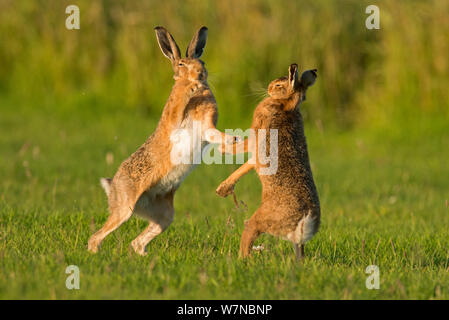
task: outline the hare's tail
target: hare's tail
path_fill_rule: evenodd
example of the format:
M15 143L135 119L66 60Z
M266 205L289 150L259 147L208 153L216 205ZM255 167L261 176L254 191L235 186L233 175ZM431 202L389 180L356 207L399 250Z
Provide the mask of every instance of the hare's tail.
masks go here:
M312 215L311 211L310 210L309 212L302 222L302 228L300 237L302 243L309 241L318 230L319 226L319 217Z
M110 192L111 185L112 179L110 178L101 178L100 181L101 185L105 191L106 195L109 196Z

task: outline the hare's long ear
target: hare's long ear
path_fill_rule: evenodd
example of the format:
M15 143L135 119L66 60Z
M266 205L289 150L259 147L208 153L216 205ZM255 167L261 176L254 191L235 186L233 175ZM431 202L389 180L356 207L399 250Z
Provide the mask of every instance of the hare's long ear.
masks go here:
M187 49L186 53L186 57L191 58L200 58L203 53L207 38L208 31L207 27L203 26L203 27L199 29L190 42Z
M155 28L155 31L158 43L163 54L172 61L181 58L180 50L171 34L163 27L159 26Z
M292 88L295 88L298 82L298 66L296 63L289 65L289 78L288 76L289 82Z
M303 73L300 80L301 85L305 88L307 88L310 86L314 84L317 77L317 69L311 69L313 70L308 70Z

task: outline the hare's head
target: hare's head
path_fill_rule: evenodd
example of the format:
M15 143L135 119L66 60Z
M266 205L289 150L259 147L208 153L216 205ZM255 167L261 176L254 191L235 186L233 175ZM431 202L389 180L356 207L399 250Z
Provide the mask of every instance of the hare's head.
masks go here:
M185 79L191 81L198 81L205 82L207 79L207 71L204 65L204 62L199 59L201 56L205 47L207 38L207 28L205 27L200 28L194 36L188 46L186 53L186 58L181 58L180 50L171 34L164 28L159 26L155 28L157 40L163 54L171 61L174 72L174 80Z
M269 96L275 99L288 99L294 95L299 94L301 98L301 101L305 99L305 95L306 91L309 86L313 85L317 77L317 69L309 70L305 71L298 82L298 68L297 64L292 64L289 68L289 76L279 78L271 82L268 88L268 92Z

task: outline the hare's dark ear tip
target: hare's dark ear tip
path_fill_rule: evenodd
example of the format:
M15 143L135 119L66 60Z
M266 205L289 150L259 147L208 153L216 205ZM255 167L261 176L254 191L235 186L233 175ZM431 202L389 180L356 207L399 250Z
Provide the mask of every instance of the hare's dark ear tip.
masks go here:
M296 74L298 71L298 67L297 63L292 63L289 67L289 74Z
M164 31L167 30L163 27L161 26L157 26L153 29L157 32L158 31Z
M298 71L298 67L297 63L292 63L289 67L289 73L292 74L297 73Z
M199 29L198 34L208 35L207 34L208 32L208 28L205 26L203 26Z

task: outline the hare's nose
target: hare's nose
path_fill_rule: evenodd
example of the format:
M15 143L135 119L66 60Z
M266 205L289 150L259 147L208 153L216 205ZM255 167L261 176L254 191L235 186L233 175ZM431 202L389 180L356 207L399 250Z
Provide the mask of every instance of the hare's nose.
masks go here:
M201 80L204 78L204 74L202 70L196 70L196 71L198 75L198 79Z

